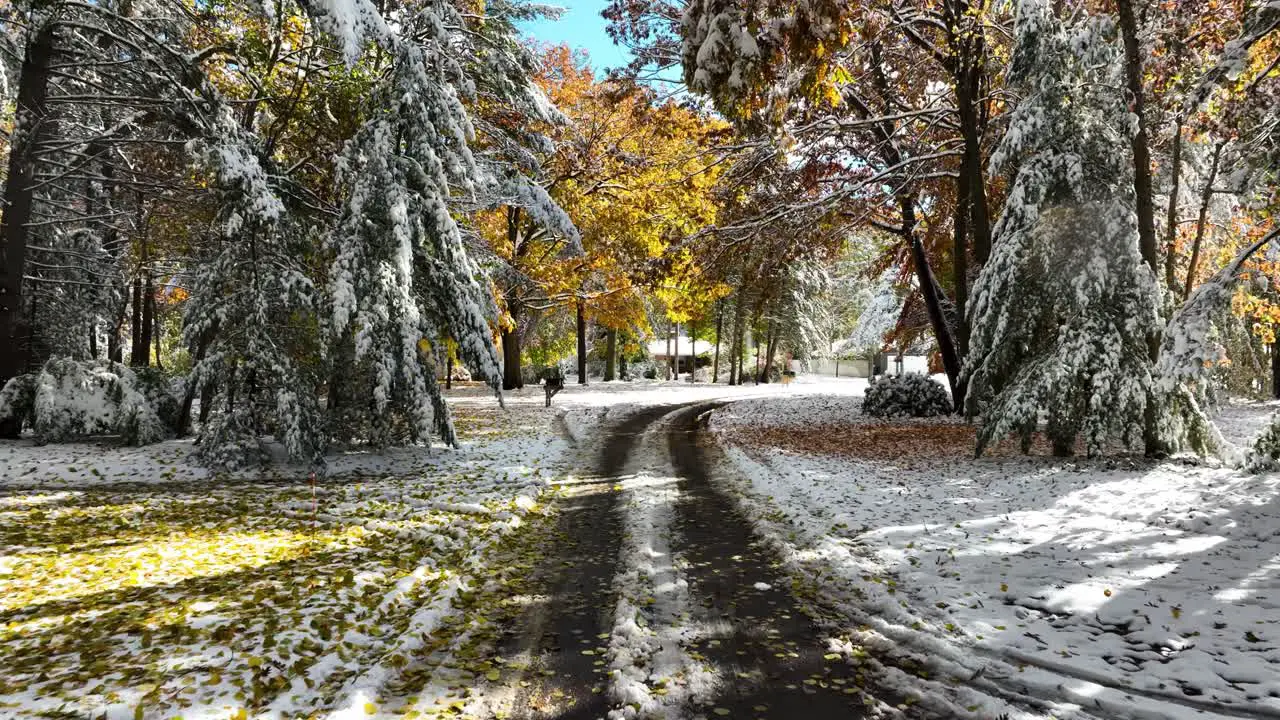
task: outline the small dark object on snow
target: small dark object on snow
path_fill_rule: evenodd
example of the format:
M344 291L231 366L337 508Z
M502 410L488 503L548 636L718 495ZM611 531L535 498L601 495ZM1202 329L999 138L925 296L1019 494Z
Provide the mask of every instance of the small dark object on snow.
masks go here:
M544 381L544 390L546 394L546 407L550 407L552 402L554 395L563 390L565 385L563 375L558 368L553 368L547 375Z

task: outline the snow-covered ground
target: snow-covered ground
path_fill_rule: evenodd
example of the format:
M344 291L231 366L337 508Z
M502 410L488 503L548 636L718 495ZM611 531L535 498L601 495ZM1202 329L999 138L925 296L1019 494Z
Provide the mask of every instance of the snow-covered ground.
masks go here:
M101 441L38 446L27 440L0 443L0 718L58 710L91 717L280 717L302 713L337 718L395 716L419 704L434 706L487 670L448 660L489 612L476 606L476 595L505 580L492 560L522 523L542 515L544 492L570 477L569 441L589 441L609 413L635 405L670 404L725 395L744 397L793 392L799 387L640 382L569 385L547 409L540 386L506 394L505 411L483 387L461 387L449 393L463 447L335 453L313 487L309 468L283 465L218 477L192 462L189 439L129 449ZM634 543L651 536L640 513ZM657 507L642 493L628 495L628 503Z
M851 614L846 651L858 654L858 644L916 657L932 677L960 677L992 699L915 676L899 676L904 690L944 714L991 718L1002 704L995 696L1045 698L1044 712L1057 717L1280 717L1280 478L1177 462L1149 465L1124 461L1077 461L1012 455L973 461L970 429L952 422L878 426L861 418L856 397L807 396L740 401L714 413L712 425L735 469L724 477L763 531L782 547L794 571ZM1228 408L1227 433L1244 443L1274 407Z

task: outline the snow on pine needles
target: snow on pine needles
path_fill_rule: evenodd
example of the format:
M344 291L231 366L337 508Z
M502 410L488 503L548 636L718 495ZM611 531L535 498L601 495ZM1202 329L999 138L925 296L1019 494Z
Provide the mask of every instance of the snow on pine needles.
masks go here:
M1247 713L1280 714L1280 489L1280 477L1175 461L1153 464L1132 460L1091 461L1010 455L973 460L973 429L947 422L877 424L861 415L855 398L807 396L738 402L716 412L712 425L737 471L734 489L762 531L783 547L793 571L842 604L864 628L846 627L849 653L860 654L859 645L913 655L930 674L961 678L968 687L949 688L918 677L902 677L903 691L946 713L986 718L996 703L973 692L1057 699L1044 708L1056 716L1188 717L1220 707ZM1239 409L1230 414L1234 425L1266 414Z
M312 484L299 471L277 479L209 479L188 464L185 450L172 443L151 455L85 444L36 449L16 442L0 448L0 716L177 717L414 716L448 708L451 700L414 695L426 686L434 693L488 670L454 658L497 612L484 601L525 570L510 532L542 516L541 495L560 468L554 463L565 447L553 432L550 414L520 408L508 413L465 407L457 410L464 449L337 457L331 467L353 471ZM39 452L53 452L69 466L36 463L21 471Z

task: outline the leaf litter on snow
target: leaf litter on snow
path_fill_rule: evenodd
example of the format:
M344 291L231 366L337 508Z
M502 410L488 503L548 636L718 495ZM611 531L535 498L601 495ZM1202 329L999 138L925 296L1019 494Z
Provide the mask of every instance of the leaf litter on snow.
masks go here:
M880 424L861 417L856 398L804 397L736 402L713 415L712 427L741 476L740 501L800 569L868 628L852 634L856 643L914 648L943 669L998 691L1010 677L1033 695L1052 696L1105 715L1145 709L1177 718L1218 706L1242 711L1280 713L1280 482L1280 475L1254 475L1182 461L1154 464L1126 459L1090 461L1013 454L972 460L972 430L954 421Z
M508 536L542 511L541 495L559 470L556 462L562 447L545 412L464 409L458 415L465 447L459 451L419 448L381 454L351 453L331 463L345 473L310 484L289 467L262 478L214 479L187 462L187 453L175 444L135 450L88 444L49 446L34 454L23 441L0 443L0 465L37 467L36 472L2 473L0 500L0 715L70 712L95 717L280 717L319 714L368 718L410 707L414 682L431 686L431 673L420 658L458 651L493 612L476 601L506 570L489 566Z

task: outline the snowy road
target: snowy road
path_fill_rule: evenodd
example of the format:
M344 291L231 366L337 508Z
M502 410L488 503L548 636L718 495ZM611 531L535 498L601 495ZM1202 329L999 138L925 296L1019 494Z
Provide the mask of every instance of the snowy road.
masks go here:
M559 528L550 538L526 608L499 647L500 663L523 671L479 689L468 712L477 716L575 719L653 717L856 718L879 702L863 691L864 671L824 644L821 632L795 597L777 555L756 535L730 499L711 485L706 468L708 450L698 434L706 413L720 403L696 402L607 413L594 448L595 475L569 483L561 503Z

